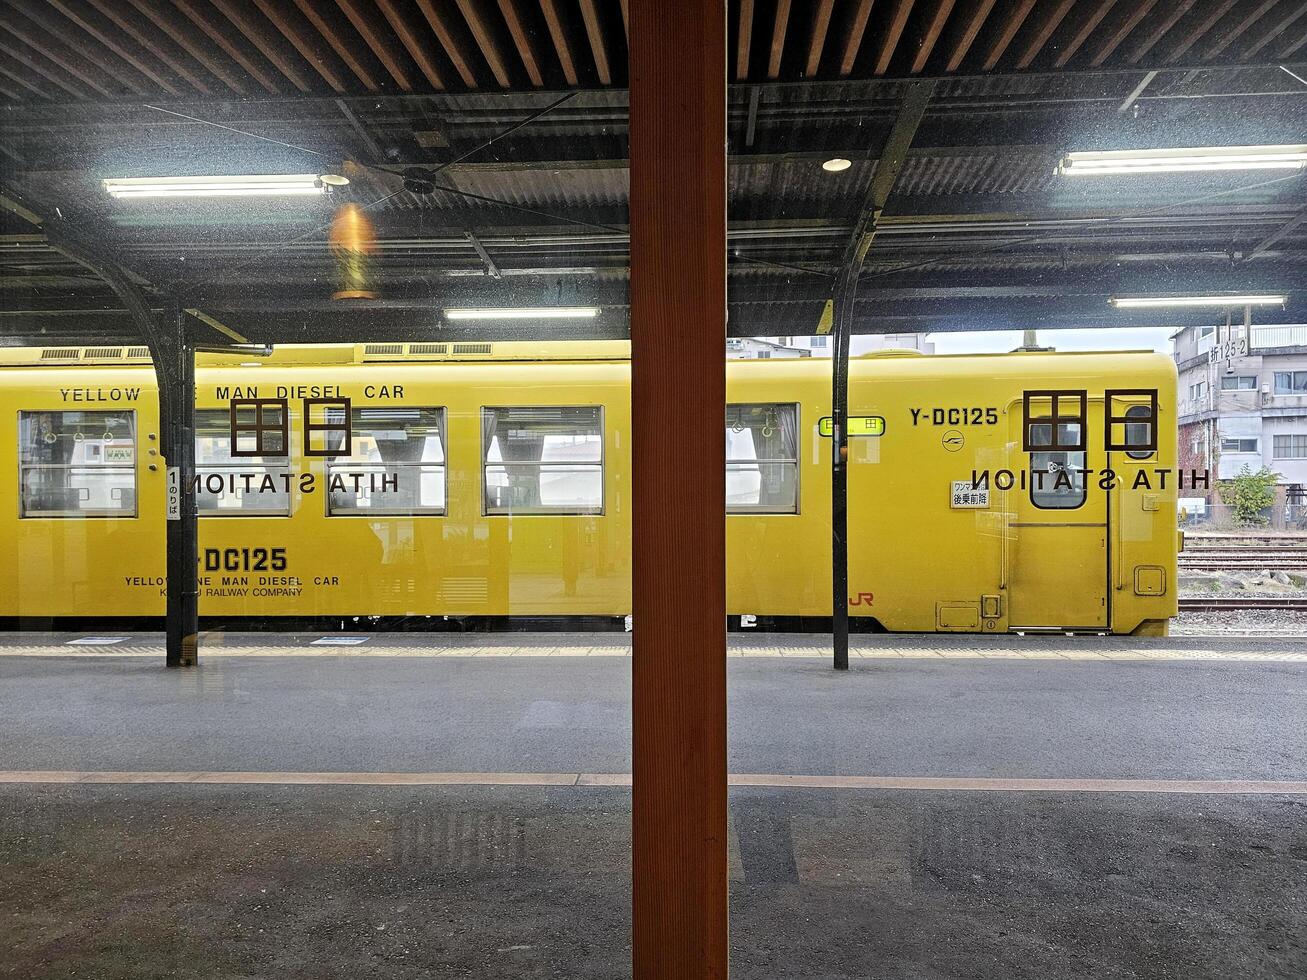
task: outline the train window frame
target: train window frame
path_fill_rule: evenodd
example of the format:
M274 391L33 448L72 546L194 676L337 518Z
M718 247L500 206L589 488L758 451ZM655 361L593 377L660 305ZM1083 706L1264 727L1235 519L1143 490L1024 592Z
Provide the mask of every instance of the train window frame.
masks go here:
M201 462L200 441L202 437L202 423L211 414L216 417L224 413L222 408L196 408L193 435L195 442L195 469L197 482L196 493L197 513L199 518L290 518L294 512L294 497L289 488L285 493L285 507L238 507L234 508L204 507L201 502L205 495L202 471L223 472L241 468L235 464L209 461ZM274 472L291 474L289 454L268 453L261 457L249 452L239 453L233 451L238 445L232 433L228 456L232 459L257 460L269 476ZM242 503L246 497L240 496ZM253 431L247 426L246 431Z
M1026 453L1045 452L1085 453L1087 448L1088 393L1086 389L1034 389L1023 391L1023 449ZM1049 416L1031 416L1031 403L1037 399L1049 401ZM1074 443L1062 440L1062 428L1073 424L1077 426L1079 435ZM1037 441L1032 437L1032 430L1037 426L1049 428L1049 442ZM1061 405L1063 400L1077 400L1080 406L1075 414L1062 414Z
M1125 452L1130 459L1141 460L1149 458L1158 451L1159 403L1157 389L1136 389L1105 389L1104 394L1104 447L1106 452ZM1132 427L1147 426L1147 441L1140 442L1131 438ZM1114 403L1118 400L1128 401L1123 414L1117 416ZM1114 435L1119 427L1122 439L1117 440ZM1143 414L1138 413L1137 409L1144 409Z
M352 401L346 397L314 397L303 399L303 453L305 457L327 458L342 454L347 455L351 454ZM343 413L343 422L338 423L330 420L329 413L323 413L327 421L315 422L313 416L314 410L320 408L327 410L340 409ZM333 434L342 436L343 444L337 448L330 444L330 438ZM313 437L319 434L324 436L322 448L315 448Z
M18 520L136 520L140 515L140 487L139 460L137 451L138 413L135 409L101 409L71 410L64 408L48 409L18 409L16 431L18 442L16 457ZM26 471L38 468L47 468L47 464L23 462L24 447L22 441L24 416L57 415L124 415L129 419L132 459L129 463L99 465L83 464L48 464L60 468L72 469L78 467L101 471L131 472L131 509L107 510L47 510L32 512L27 508L28 496L24 478Z
M777 402L768 401L764 402L727 402L725 425L728 430L731 426L730 417L732 409L792 408L793 412L795 437L794 459L734 459L727 455L725 462L726 475L730 474L732 465L791 465L793 469L794 501L791 509L778 509L769 505L740 505L733 507L727 501L726 506L727 516L800 516L802 495L801 488L801 465L798 434L802 431L802 407L800 403L787 401Z
M576 516L581 517L601 517L606 515L607 493L607 441L606 406L602 404L572 404L484 405L480 407L481 446L480 451L481 517L493 518ZM489 413L515 410L593 410L597 411L599 440L599 460L582 464L543 463L539 461L489 461L488 456L494 437L486 438L487 432L486 420ZM553 465L581 465L597 467L600 475L600 498L598 506L591 508L561 507L538 505L523 509L491 509L488 491L488 470L490 466L503 466L506 462L510 465L534 465L538 467Z
M324 498L324 515L330 519L366 518L371 520L414 518L443 518L449 515L449 475L450 469L448 428L449 412L447 405L353 405L348 416L351 435L346 453L334 452L325 459L324 470L325 487ZM335 470L348 468L348 464L339 464L335 461L342 456L352 456L356 413L381 412L394 409L427 410L439 413L438 432L442 460L437 464L418 461L398 463L394 465L419 467L438 465L442 471L442 493L439 509L426 509L411 511L402 511L391 509L374 510L370 508L333 509L332 501L331 478ZM374 463L356 461L352 464L357 467L378 465ZM382 467L388 466L383 460Z
M289 400L284 398L273 399L259 398L232 398L229 403L230 456L236 458L272 457L290 459L290 423ZM281 411L281 423L271 425L265 424L264 411L276 407ZM265 447L265 433L274 433L280 435L281 447L278 452ZM241 450L240 445L241 435L254 434L255 446L253 450ZM239 420L240 409L253 409L255 419L252 424Z

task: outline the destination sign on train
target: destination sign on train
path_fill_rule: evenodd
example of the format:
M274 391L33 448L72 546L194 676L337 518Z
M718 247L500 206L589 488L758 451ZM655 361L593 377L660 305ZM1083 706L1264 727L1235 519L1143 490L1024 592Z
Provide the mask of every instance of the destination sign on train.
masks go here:
M877 437L883 435L885 428L885 418L878 416L854 416L846 419L847 435L851 437ZM820 418L818 426L819 435L826 437L833 437L833 418L828 416Z

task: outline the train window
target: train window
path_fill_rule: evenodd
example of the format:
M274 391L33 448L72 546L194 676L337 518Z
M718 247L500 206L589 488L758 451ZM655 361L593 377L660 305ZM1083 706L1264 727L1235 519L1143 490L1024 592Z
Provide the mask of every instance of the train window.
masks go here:
M446 506L445 408L390 406L351 409L350 436L340 455L331 456L327 465L329 515L372 515L395 516L444 515Z
M486 514L590 514L603 513L603 419L601 406L561 407L541 407L482 408L482 437L484 472L484 509Z
M25 411L19 413L20 517L27 518L135 517L137 508L135 418L134 411Z
M734 404L727 406L726 425L726 500L728 513L764 513L793 514L798 512L797 404Z
M234 429L229 410L197 410L195 416L196 499L200 516L288 516L291 511L290 490L291 477L285 458L286 439L282 424L286 416L284 407L274 402L263 406L241 406L238 422L247 422L244 429ZM261 421L266 421L265 428L254 428ZM264 453L255 452L259 445L263 445Z
M1147 459L1157 451L1158 396L1156 389L1109 389L1104 392L1105 416L1105 448L1107 452L1125 451L1130 458L1137 460ZM1121 401L1128 401L1128 406L1122 414L1119 407Z
M1080 507L1086 500L1085 481L1085 452L1040 451L1031 453L1030 499L1035 506L1042 509L1074 509Z

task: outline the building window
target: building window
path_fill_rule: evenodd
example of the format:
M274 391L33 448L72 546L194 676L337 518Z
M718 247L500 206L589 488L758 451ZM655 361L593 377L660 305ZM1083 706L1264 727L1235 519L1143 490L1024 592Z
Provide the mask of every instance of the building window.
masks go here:
M330 458L327 465L329 515L379 515L398 516L443 515L446 510L445 408L391 406L352 409L350 450Z
M488 514L598 514L603 512L603 418L601 406L559 407L482 408L484 512Z
M1273 438L1273 459L1307 459L1307 434L1288 434L1282 435L1276 434Z
M1295 371L1291 372L1274 372L1274 394L1307 394L1307 371Z
M136 503L135 413L131 411L19 411L19 449L20 517L29 518L136 517Z
M759 350L756 354L756 358L761 359L771 359L771 351L767 350Z
M230 456L239 458L262 457L287 457L289 450L289 419L288 402L284 399L233 399L229 403L229 426Z
M290 514L290 472L285 462L285 434L279 419L269 418L268 429L233 430L230 411L224 409L206 410L195 412L196 503L200 516L286 516ZM266 456L248 451L237 454L232 439L235 430L237 443L257 446L261 437L269 451ZM257 422L258 409L252 409ZM278 411L285 417L283 405Z
M829 337L824 335L811 337L811 349L825 349L828 347Z
M1221 445L1222 452L1239 453L1259 453L1259 439L1255 438L1223 438Z
M798 406L793 404L736 404L726 406L726 500L728 513L754 513L793 514L798 512L798 472L797 433Z
M1256 390L1257 384L1257 380L1255 376L1223 376L1221 380L1221 390L1225 391L1240 390Z
M1196 402L1202 400L1205 396L1207 392L1207 382L1202 381L1189 385L1189 397L1191 401Z

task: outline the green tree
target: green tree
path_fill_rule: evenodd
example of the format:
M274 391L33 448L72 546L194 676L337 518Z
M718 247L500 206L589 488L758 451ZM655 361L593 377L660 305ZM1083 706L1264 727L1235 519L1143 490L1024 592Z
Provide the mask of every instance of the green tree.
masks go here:
M1244 526L1265 525L1269 520L1260 512L1274 504L1275 487L1279 474L1265 466L1254 472L1245 464L1235 478L1218 483L1218 492L1223 502L1233 507L1235 521Z

